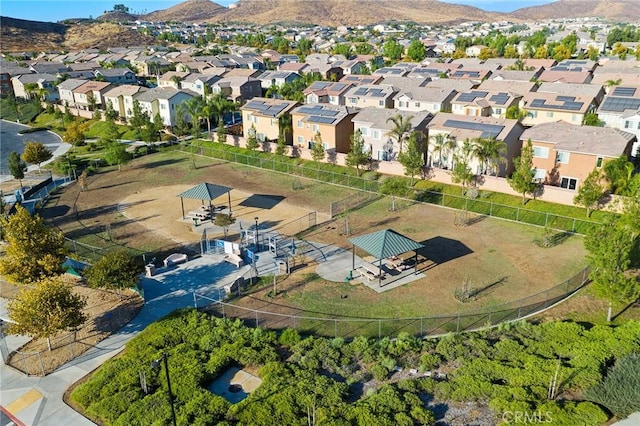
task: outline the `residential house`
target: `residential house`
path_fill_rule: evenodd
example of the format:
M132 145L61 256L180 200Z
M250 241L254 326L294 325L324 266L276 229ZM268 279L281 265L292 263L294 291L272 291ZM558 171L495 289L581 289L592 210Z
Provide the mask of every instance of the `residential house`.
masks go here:
M87 80L83 79L76 79L70 78L60 83L57 87L60 103L63 105L71 107L75 107L74 90L87 82Z
M447 79L440 79L429 81L426 83L425 87L437 87L443 89L452 89L458 92L462 92L470 90L478 86L474 81L463 79Z
M228 99L239 104L243 104L248 100L254 97L261 96L262 92L261 81L251 77L230 77L226 76L213 83L212 88L212 93L219 93L223 95Z
M481 54L482 49L485 49L489 47L482 45L474 45L467 47L465 50L465 54L469 57L476 57Z
M449 78L454 79L466 79L474 81L477 81L477 85L482 81L488 78L492 75L492 70L488 69L473 69L461 68L453 71L449 76Z
M343 75L361 74L368 70L368 66L367 61L360 59L356 59L341 61L335 61L332 65L337 66L343 69Z
M498 118L503 117L509 107L518 104L522 96L503 91L495 92L476 90L463 92L456 95L451 101L451 112L458 115L493 117Z
M67 72L72 70L68 66L61 62L41 62L37 61L32 63L29 67L30 71L34 73L41 74L54 74Z
M606 93L604 89L601 85L589 84L578 84L558 82L550 83L552 82L545 82L538 85L536 92L541 93L554 93L558 95L569 96L580 96L594 99L596 105L600 105L602 102Z
M315 81L302 92L305 96L305 104L327 103L338 106L346 104L345 94L354 86L352 84L340 82Z
M147 113L152 120L156 114L159 114L164 125L169 127L175 125L176 119L176 114L180 104L198 95L192 92L184 90L179 90L172 87L159 87L142 92L139 92L133 95L134 101L138 101L142 111Z
M110 82L86 81L85 83L77 87L72 90L73 94L75 107L80 109L89 110L93 110L92 105L99 109L103 104L103 98L104 94L114 87Z
M286 144L292 145L293 138L292 137L293 133L292 128L287 131L282 127L281 117L288 117L288 121L291 122L290 113L292 109L296 107L298 103L294 101L267 98L255 97L240 108L242 112L243 122L243 131L245 138L250 136L250 132L254 129L255 135L259 141L277 141L281 132L284 132Z
M136 75L145 77L158 76L163 74L169 70L171 66L170 62L163 58L154 56L139 55L137 58L130 60L131 67L132 65L137 71Z
M605 124L605 126L622 130L634 134L640 142L640 86L615 86L608 95L604 98L603 102L598 109L598 116ZM640 144L637 140L632 149L632 155L640 157Z
M413 112L426 111L435 114L444 111L451 111L451 102L457 93L454 89L446 88L428 87L416 87L399 91L394 97L394 108L403 111Z
M632 86L637 85L640 80L640 67L635 69L636 73L626 72L602 72L594 73L593 78L589 84L603 86L608 93L613 88L617 86Z
M487 91L491 92L502 91L514 93L514 94L523 95L530 92L535 92L538 86L535 82L527 81L517 81L513 80L505 81L490 79L484 81L478 86L477 90Z
M386 77L392 77L390 76L399 77L404 77L411 71L407 69L399 67L383 67L379 68L372 73L373 76Z
M393 108L393 97L397 92L393 86L385 85L362 85L360 86L353 87L345 93L346 102L346 106L363 108L367 107L386 108Z
M494 71L489 79L491 80L506 81L515 81L530 82L534 81L538 79L543 70L542 69L529 71L525 70L522 71L518 70L504 70L502 69Z
M362 85L378 84L383 80L383 76L363 75L346 75L338 81L345 83L349 83L357 86Z
M438 147L431 143L429 145L429 156L436 167L451 168L455 167L455 154L459 152L465 140L475 140L481 138L495 138L505 143L507 148L503 156L504 162L499 164L496 176L503 177L510 175L514 171L513 159L520 155L522 146L520 138L524 130L523 126L516 120L489 117L465 116L446 113L438 113L428 125L428 135L431 140L438 134L442 134L455 143L452 149L438 151ZM480 173L483 165L475 158L471 158L469 166L475 174Z
M554 93L545 93L531 92L523 95L520 104L520 109L525 110L527 114L523 119L523 125L530 126L548 122L555 122L561 120L578 125L582 123L585 115L590 112L595 111L597 105L594 96L580 96L558 95Z
M304 105L294 108L291 112L293 131L293 144L299 147L312 148L316 134L320 133L324 149L329 153L333 152L346 153L350 150L350 138L353 133L353 125L352 118L358 112L357 108L341 106L336 106L328 104L317 104L313 105Z
M138 81L134 72L127 68L111 68L109 69L101 68L94 71L96 77L102 76L105 81L116 84L134 84Z
M13 94L13 88L11 80L13 76L14 77L24 74L31 74L32 72L28 68L20 66L13 62L9 62L1 58L0 59L0 96L4 97L8 95Z
M168 71L158 78L158 87L171 87L175 89L180 89L180 84L182 80L190 74L189 72L184 72Z
M132 115L133 101L133 96L139 92L143 92L149 90L145 87L136 85L119 85L106 92L103 96L103 99L105 110L109 104L118 114L121 119L127 119Z
M280 71L294 72L298 74L303 74L309 71L311 67L308 63L286 62L278 65L277 69Z
M256 77L261 83L261 87L266 90L273 86L281 87L285 84L290 83L300 78L300 75L294 72L284 71L266 71Z
M23 74L11 78L11 81L13 92L16 98L29 99L31 96L25 88L25 85L36 84L38 89L42 89L46 92L44 96L45 100L54 101L58 99L58 93L55 87L55 83L57 80L56 76L51 74L37 74Z
M360 129L365 145L365 150L371 153L371 158L376 160L385 161L397 160L400 149L398 142L390 133L393 130L394 126L391 117L402 116L404 120L409 120L411 124L411 128L408 133L417 132L426 138L427 132L427 125L434 115L427 111L411 112L394 109L383 109L368 107L360 110L352 119L354 127L354 132ZM407 150L405 145L402 150Z
M562 121L539 124L526 130L520 138L523 145L530 139L534 148L533 165L536 169L536 178L545 184L556 186L570 190L577 190L591 172L595 169L602 168L606 162L623 155L628 157L631 153L631 147L637 140L636 135L616 129L590 126L575 125Z
M592 79L592 75L590 71L583 71L579 69L558 69L557 67L553 67L543 71L538 78L538 81L571 83L588 84Z
M186 90L190 90L198 94L202 97L206 96L205 95L205 87L209 87L211 89L212 85L217 81L221 79L219 75L212 74L190 73L180 81L180 88ZM207 91L211 94L211 90Z

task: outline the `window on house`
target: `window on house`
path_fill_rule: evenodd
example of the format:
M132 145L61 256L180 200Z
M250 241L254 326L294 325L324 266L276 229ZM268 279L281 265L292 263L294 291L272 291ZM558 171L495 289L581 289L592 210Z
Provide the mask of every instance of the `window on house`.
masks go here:
M369 136L369 128L367 127L362 127L361 129L360 127L361 134L364 136Z
M387 151L383 150L378 150L377 153L377 160L384 161L388 161L389 159L389 154Z
M418 108L420 107L420 102L415 102L414 105L417 109Z
M160 104L160 108L163 110L167 109L166 108L166 105L164 104Z
M567 152L558 152L556 157L556 161L559 163L564 164L568 164L569 162L569 153Z
M403 101L399 101L399 107L407 107L407 102Z
M574 190L577 188L577 179L568 177L562 177L561 180L560 187L563 188L567 189Z
M349 98L349 103L354 104L358 103L357 102L357 98L353 97Z
M554 114L554 112L552 111L547 111L546 113L546 117L551 118L553 118Z
M381 134L380 130L376 129L374 130L373 131L373 138L377 140L380 140L381 138Z
M297 141L299 144L303 144L304 142L304 137L302 136L297 136Z
M603 159L602 157L598 157L597 159L596 166L598 168L602 167L603 163Z
M637 129L639 129L640 131L640 120L637 125Z
M579 114L572 114L572 121L576 122L580 122L581 120L581 118Z
M380 100L378 103L379 106L383 106L385 105L384 100Z
M546 171L547 170L543 169L536 168L535 171L534 180L538 182L544 182L546 177Z
M549 150L548 148L544 147L534 146L533 149L533 156L536 158L548 158Z
M299 128L303 128L303 121L301 120L297 120L297 127Z
M500 108L496 108L495 111L496 114L502 114L502 109Z
M327 143L325 142L323 142L323 148L325 151L329 149L329 147Z
M319 126L315 124L312 126L312 130L315 132L319 131Z
M625 128L630 128L631 126L631 122L627 120L626 122L625 120Z
M258 138L256 139L262 142L265 140L265 135L262 133L257 133L256 137Z

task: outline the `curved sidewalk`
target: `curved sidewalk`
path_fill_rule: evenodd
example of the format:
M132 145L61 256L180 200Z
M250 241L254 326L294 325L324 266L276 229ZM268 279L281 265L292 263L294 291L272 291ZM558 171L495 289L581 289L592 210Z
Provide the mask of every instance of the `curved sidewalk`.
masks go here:
M136 317L118 332L101 342L96 346L45 377L29 377L3 364L0 370L0 404L18 420L26 425L53 426L65 425L74 426L93 425L93 423L65 404L62 399L64 393L69 387L122 350L126 342L135 336L151 323L165 316L176 309L194 306L193 291L206 295L208 298L217 300L223 286L228 284L244 270L239 270L222 260L222 255L208 255L190 261L153 277L143 277L141 282L145 297L145 304Z

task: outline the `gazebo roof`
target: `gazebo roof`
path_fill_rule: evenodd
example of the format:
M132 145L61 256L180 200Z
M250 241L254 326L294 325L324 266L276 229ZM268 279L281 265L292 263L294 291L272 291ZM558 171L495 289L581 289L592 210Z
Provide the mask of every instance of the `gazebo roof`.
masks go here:
M424 247L423 245L390 229L388 229L348 239L351 243L378 259L381 259L399 255L410 251L414 251Z
M228 187L220 185L209 183L202 183L178 195L178 197L191 199L206 200L210 201L214 199L231 191L233 188Z

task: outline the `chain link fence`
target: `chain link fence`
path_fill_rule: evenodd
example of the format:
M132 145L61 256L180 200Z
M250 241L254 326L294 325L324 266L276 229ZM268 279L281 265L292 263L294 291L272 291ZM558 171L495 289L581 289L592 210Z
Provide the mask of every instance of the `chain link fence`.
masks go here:
M249 325L272 329L294 328L303 334L311 334L349 339L361 336L372 338L394 337L402 331L421 338L455 332L466 332L496 326L502 323L519 320L540 312L563 300L588 283L589 270L588 266L569 279L547 290L519 300L488 308L478 312L461 312L436 316L401 318L362 318L313 313L309 314L298 308L292 308L278 304L276 309L253 309L214 299L195 293L194 298L195 307L206 310L220 316L239 318Z
M311 179L335 185L339 185L371 193L367 195L358 195L351 199L338 200L331 205L331 217L356 207L360 204L367 202L368 197L375 197L379 192L379 182L362 177L326 170L314 163L297 163L295 159L264 158L260 153L245 154L223 148L198 146L194 145L177 147L181 152L201 155L222 160L287 174ZM520 207L501 204L480 199L454 195L430 190L414 190L414 201L431 204L512 221L550 228L560 231L584 234L598 222L527 209Z

